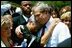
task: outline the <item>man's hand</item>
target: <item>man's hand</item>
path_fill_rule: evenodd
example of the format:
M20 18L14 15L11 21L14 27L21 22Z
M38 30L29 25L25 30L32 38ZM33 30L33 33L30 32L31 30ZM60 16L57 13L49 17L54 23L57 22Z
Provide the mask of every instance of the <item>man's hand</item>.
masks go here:
M15 32L18 38L22 38L23 37L23 33L22 33L20 28L24 29L22 25L19 25L15 30Z

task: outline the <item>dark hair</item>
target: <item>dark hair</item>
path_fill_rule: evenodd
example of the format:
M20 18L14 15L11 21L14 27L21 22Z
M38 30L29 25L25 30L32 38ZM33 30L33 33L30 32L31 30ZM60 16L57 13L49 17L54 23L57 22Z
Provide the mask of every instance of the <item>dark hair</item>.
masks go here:
M60 18L59 11L59 9L55 6L54 5L50 7L53 7L51 8L51 12L55 11L55 13L56 13L58 18Z

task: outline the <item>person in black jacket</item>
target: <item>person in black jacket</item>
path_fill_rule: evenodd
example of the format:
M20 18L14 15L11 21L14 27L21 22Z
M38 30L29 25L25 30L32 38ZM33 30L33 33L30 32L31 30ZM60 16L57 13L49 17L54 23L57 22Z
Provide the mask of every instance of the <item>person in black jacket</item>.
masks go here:
M22 13L15 17L13 17L13 24L12 35L12 39L14 42L15 44L15 42L20 43L21 42L20 39L18 39L15 33L15 28L20 25L26 25L26 22L27 24L29 17L30 19L31 13L31 2L29 1L21 1L21 11ZM15 14L14 13L14 15L15 15Z
M28 22L29 17L30 19L31 13L31 2L29 1L21 1L21 11L22 13L16 17L14 17L13 21L14 19L13 23L14 21L14 28L15 28L19 25L25 25L26 23L27 22Z

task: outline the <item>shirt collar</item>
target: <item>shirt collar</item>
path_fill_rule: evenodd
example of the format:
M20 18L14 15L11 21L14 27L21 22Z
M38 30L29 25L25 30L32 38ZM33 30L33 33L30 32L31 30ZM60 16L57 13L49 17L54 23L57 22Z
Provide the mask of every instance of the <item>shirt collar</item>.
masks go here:
M50 24L51 24L53 20L52 15L49 20L46 24L47 25L45 25L47 29Z
M23 17L26 20L27 23L28 19L30 19L23 14L22 14L22 11L20 7L18 10L20 11L18 11L19 14L22 15ZM20 10L19 9L20 9Z
M23 17L26 21L27 23L28 19L26 16L22 15Z

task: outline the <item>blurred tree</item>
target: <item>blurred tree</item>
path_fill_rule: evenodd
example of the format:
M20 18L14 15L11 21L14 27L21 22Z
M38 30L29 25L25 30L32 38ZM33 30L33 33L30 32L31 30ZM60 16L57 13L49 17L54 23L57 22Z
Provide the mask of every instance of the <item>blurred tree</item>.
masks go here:
M48 4L49 5L57 7L59 9L60 9L64 6L68 6L67 5L71 6L71 1L42 1ZM9 1L11 4L17 7L18 6L20 6L20 2L22 1L11 1L13 0ZM37 1L32 1L33 6Z

